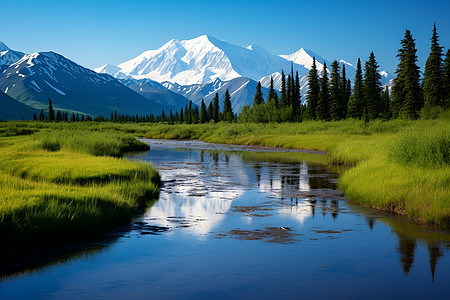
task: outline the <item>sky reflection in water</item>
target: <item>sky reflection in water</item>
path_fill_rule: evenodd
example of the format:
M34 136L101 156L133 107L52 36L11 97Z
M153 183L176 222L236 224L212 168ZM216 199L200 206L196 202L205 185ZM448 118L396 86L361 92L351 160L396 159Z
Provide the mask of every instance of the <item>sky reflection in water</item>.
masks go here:
M222 147L199 142L149 141L151 148L150 152L130 155L128 159L149 161L160 171L164 185L161 190L160 198L136 223L170 228L159 235L145 234L141 231L133 229L119 237L102 250L82 259L78 256L58 266L51 266L44 272L36 272L7 279L0 285L0 298L71 298L167 298L286 298L290 297L319 298L445 298L450 290L449 234L427 230L404 220L386 217L349 204L337 189L337 175L331 174L324 166L304 160L305 156L295 153L261 153L222 151Z

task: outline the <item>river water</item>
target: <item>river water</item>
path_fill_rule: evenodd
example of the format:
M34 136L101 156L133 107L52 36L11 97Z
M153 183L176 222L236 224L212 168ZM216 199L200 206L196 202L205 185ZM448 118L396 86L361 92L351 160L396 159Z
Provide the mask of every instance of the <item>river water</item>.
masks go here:
M127 159L150 162L159 170L164 184L161 189L160 198L130 224L95 241L63 249L47 258L2 274L0 285L0 299L220 299L225 298L268 299L280 298L397 299L448 299L450 291L450 234L424 228L402 219L391 217L353 205L337 190L338 176L309 154L270 151L265 149L247 151L243 148L208 144L202 142L146 140L152 148L149 152L128 155Z

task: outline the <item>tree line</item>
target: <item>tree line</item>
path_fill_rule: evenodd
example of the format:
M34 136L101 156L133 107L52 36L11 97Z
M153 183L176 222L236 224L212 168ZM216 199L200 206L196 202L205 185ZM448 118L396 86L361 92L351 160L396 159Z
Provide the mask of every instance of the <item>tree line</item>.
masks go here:
M345 64L341 67L336 59L332 62L329 73L325 61L320 72L317 67L315 57L307 75L308 87L305 104L301 104L300 80L298 71L294 74L292 65L290 74L286 76L283 69L281 75L281 87L279 93L274 89L274 81L271 76L268 98L264 99L260 82L258 82L252 105L244 105L239 116L233 112L230 94L227 88L224 97L222 110L220 109L218 92L207 107L203 99L199 107L190 101L189 105L168 113L163 110L160 115L129 115L114 113L108 118L101 116L94 117L82 114L54 111L50 98L48 116L41 110L39 117L35 113L32 120L63 122L76 122L81 121L151 123L165 122L170 124L181 123L190 124L214 122L255 122L259 123L278 122L299 122L306 120L338 121L349 118L369 120L398 118L411 119L435 117L450 106L450 49L444 57L435 24L432 31L430 54L426 62L422 80L417 57L415 42L410 31L406 30L397 55L399 61L392 84L391 90L386 86L382 87L378 64L372 51L363 67L360 59L358 59L353 86L346 74Z

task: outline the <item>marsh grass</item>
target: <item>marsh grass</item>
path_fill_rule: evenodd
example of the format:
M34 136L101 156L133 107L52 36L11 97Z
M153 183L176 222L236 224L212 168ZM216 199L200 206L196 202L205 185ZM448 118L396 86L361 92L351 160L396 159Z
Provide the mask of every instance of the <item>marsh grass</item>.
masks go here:
M242 123L176 124L125 124L88 122L81 124L49 124L26 122L0 124L0 132L10 132L6 127L11 126L18 130L40 131L30 136L19 136L8 138L0 138L0 150L14 149L10 161L1 160L1 167L17 178L31 179L36 182L63 183L68 185L95 184L139 176L134 166L115 160L114 167L105 167L113 164L109 162L99 162L99 167L92 159L114 159L106 156L120 157L125 148L136 150L143 146L133 137L172 139L198 139L206 142L318 150L329 152L327 158L319 161L335 165L353 166L341 174L339 182L340 188L348 198L357 203L399 213L419 221L450 228L450 199L449 140L450 128L447 116L440 119L411 121L402 120L365 122L358 120L348 120L336 122L309 121L301 123L248 124ZM65 171L45 171L46 164L53 164L55 159L65 163ZM39 151L44 152L39 159L34 160L26 155ZM70 155L77 155L81 166L72 165ZM20 142L15 141L12 146L12 139L24 139Z
M99 230L131 218L138 208L151 198L158 197L159 173L148 164L129 161L120 158L124 152L129 150L148 149L148 145L138 141L132 135L118 132L104 132L71 128L46 128L31 135L8 136L0 138L0 192L2 196L0 203L0 233L3 239L13 241L28 239L51 239L63 236L80 235Z
M340 188L348 198L360 204L401 214L418 221L446 228L450 228L450 192L449 145L450 127L447 117L442 119L410 121L402 120L365 122L357 120L348 120L336 122L325 122L311 121L294 124L227 124L171 125L154 125L140 126L136 131L143 137L154 138L199 139L207 142L292 148L298 148L327 151L329 164L354 166L342 173L339 182Z

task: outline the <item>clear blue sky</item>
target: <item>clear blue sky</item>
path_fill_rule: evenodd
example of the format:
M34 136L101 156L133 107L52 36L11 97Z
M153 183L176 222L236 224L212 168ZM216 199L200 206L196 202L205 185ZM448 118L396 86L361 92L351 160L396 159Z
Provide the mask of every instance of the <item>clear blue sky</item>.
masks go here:
M158 48L172 38L188 39L207 34L237 45L257 44L274 54L289 54L302 47L312 50L330 60L344 59L354 64L359 56L364 61L373 50L382 69L393 72L397 64L396 54L405 30L410 28L417 44L420 65L422 68L429 53L432 25L436 22L441 44L446 50L450 45L450 0L404 1L290 1L286 0L260 1L233 0L221 1L214 0L200 1L161 1L116 0L104 1L85 0L69 1L34 1L24 0L2 7L0 39L11 48L29 53L39 51L55 51L86 67L92 68L108 63L117 64L135 57L143 51Z

